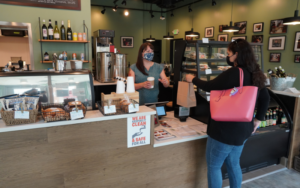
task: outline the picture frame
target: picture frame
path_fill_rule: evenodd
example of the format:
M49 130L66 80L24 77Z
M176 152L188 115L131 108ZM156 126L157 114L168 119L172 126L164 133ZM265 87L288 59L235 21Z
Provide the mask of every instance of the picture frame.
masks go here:
M235 21L234 26L238 26L240 28L238 32L234 32L234 35L242 34L246 34L247 26L247 21L242 21L240 22L236 22Z
M294 49L293 51L296 52L300 52L300 32L296 32L295 34Z
M281 59L281 53L270 53L269 62L278 62L279 63Z
M277 37L273 36L275 37L269 37L268 50L284 50L285 48L286 36L275 36Z
M206 27L205 30L205 38L209 38L214 37L214 27Z
M287 33L287 27L288 29L287 25L283 25L283 21L282 19L279 19L275 20L271 20L270 27L270 34L278 34Z
M300 53L299 55L295 55L294 62L296 63L300 63Z
M264 24L264 22L260 22L258 23L254 23L253 26L253 33L262 32L263 32Z
M223 31L223 27L228 27L228 25L219 25L219 32L222 33Z
M251 42L254 43L263 43L263 35L253 35L252 38Z
M218 37L218 41L227 42L228 40L228 34L219 34Z
M237 36L239 37L235 36L237 37L233 36L232 36L231 40L233 43L234 40L241 39L247 40L247 36Z
M133 48L134 46L134 37L122 37L121 35L121 41L120 39L121 45L121 47L124 48Z

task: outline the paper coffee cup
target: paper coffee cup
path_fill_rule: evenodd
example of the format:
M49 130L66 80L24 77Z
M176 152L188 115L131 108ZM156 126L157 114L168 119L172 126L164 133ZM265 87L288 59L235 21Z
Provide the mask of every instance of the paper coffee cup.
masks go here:
M151 83L151 88L154 88L154 82L155 78L153 77L148 77L147 80L148 81Z
M132 76L128 76L127 79L127 93L134 93L135 92L134 79Z

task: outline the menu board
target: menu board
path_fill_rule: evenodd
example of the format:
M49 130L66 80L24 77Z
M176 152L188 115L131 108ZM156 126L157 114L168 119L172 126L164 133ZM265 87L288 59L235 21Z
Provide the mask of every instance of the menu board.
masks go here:
M0 3L6 4L19 5L29 6L40 7L50 8L65 9L77 10L81 10L81 0L0 0Z

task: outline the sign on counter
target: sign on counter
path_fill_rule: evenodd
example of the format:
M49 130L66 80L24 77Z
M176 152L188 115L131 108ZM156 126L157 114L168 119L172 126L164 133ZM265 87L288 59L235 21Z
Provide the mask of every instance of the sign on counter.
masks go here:
M78 112L74 111L70 112L71 120L79 119L84 117L83 112L82 110L78 110Z
M140 111L139 110L139 104L135 104L135 106L131 103L128 107L128 109L129 113L136 112Z
M29 119L29 111L22 111L24 112L19 111L15 111L14 118L17 119Z
M115 105L111 105L108 107L109 106L104 106L104 114L116 113L116 106Z
M136 116L128 118L127 119L127 146L128 148L145 145L149 145L150 143L150 125L151 127L150 120L150 115L143 115L141 116Z

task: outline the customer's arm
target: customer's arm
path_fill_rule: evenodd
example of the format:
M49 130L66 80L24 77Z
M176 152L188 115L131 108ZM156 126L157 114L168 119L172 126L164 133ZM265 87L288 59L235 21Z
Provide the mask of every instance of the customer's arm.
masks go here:
M267 88L264 88L260 90L258 94L257 103L257 112L255 118L261 121L264 120L265 114L267 112L269 104L270 98Z
M201 89L205 91L209 92L212 90L223 90L228 89L239 86L239 69L234 67L235 68L231 68L226 71L222 73L214 79L210 81L205 81L201 80L196 77L192 80L193 84L194 84Z
M165 72L163 69L160 74L160 79L158 79L163 85L164 87L168 87L170 85L169 81L166 76L165 73Z

